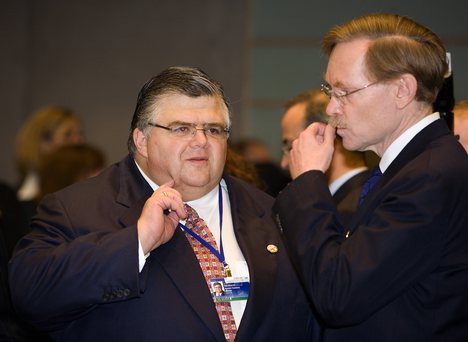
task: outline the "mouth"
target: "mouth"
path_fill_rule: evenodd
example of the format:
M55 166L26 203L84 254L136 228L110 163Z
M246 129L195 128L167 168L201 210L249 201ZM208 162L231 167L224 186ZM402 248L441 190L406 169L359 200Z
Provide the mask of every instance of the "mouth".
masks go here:
M203 164L207 162L208 162L208 157L203 157L199 156L201 157L192 157L187 159L187 161L192 163L199 164Z

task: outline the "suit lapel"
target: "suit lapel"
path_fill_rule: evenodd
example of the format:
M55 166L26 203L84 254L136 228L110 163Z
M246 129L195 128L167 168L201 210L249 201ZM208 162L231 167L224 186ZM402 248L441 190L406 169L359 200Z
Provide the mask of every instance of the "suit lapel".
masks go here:
M358 173L351 178L342 185L333 196L334 203L338 205L341 202L348 196L350 192L358 188L360 189L365 182L369 176L369 172L368 170L364 170L364 171ZM352 203L353 205L356 203Z
M380 190L403 168L425 150L430 143L432 141L443 135L451 134L443 119L438 119L426 127L421 131L408 143L383 174L382 179L374 186L366 197L366 199L359 208L350 225L352 227L352 231L369 216L369 211L371 207L375 208L376 204L376 200L379 201L378 197L381 192Z
M226 176L225 179L228 186L234 229L238 243L248 265L250 276L250 288L249 297L243 317L242 322L238 328L237 339L242 340L251 340L256 330L260 325L270 306L273 295L275 279L277 272L277 256L269 253L266 248L270 243L280 247L279 235L273 235L264 229L265 223L265 211L257 206L250 196L252 196L233 179L232 177Z

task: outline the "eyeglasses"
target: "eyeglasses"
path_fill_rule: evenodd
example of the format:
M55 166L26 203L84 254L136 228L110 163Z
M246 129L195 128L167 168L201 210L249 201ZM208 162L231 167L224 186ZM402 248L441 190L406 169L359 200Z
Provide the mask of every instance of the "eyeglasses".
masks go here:
M368 84L360 88L348 91L342 90L336 89L338 90L333 90L330 84L326 83L322 84L321 87L321 91L325 93L330 99L333 97L342 105L346 104L347 97L352 94L356 93L380 82L376 81Z
M292 147L292 141L287 140L283 140L281 149L283 154L286 155L291 151Z
M198 130L203 132L207 138L222 139L228 139L230 131L228 128L218 124L206 124L201 128L197 128L196 124L184 123L175 123L165 126L154 123L149 122L148 124L151 126L169 131L172 136L179 138L193 138Z

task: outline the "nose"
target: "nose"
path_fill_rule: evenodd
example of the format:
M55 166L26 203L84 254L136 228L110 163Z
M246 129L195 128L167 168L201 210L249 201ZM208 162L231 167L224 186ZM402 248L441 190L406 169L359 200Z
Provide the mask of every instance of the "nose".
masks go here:
M329 101L326 108L326 114L331 117L335 117L341 114L342 108L341 104L340 104L339 100L332 96Z
M208 139L205 130L201 128L197 128L193 131L192 136L192 141L196 142L200 144L206 144L206 143Z

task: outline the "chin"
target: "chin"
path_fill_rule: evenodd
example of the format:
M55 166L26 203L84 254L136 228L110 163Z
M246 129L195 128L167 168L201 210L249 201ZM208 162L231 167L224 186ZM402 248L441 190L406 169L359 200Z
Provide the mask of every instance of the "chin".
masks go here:
M343 141L343 145L346 150L351 151L361 151L360 146L351 142L347 141L344 138Z

